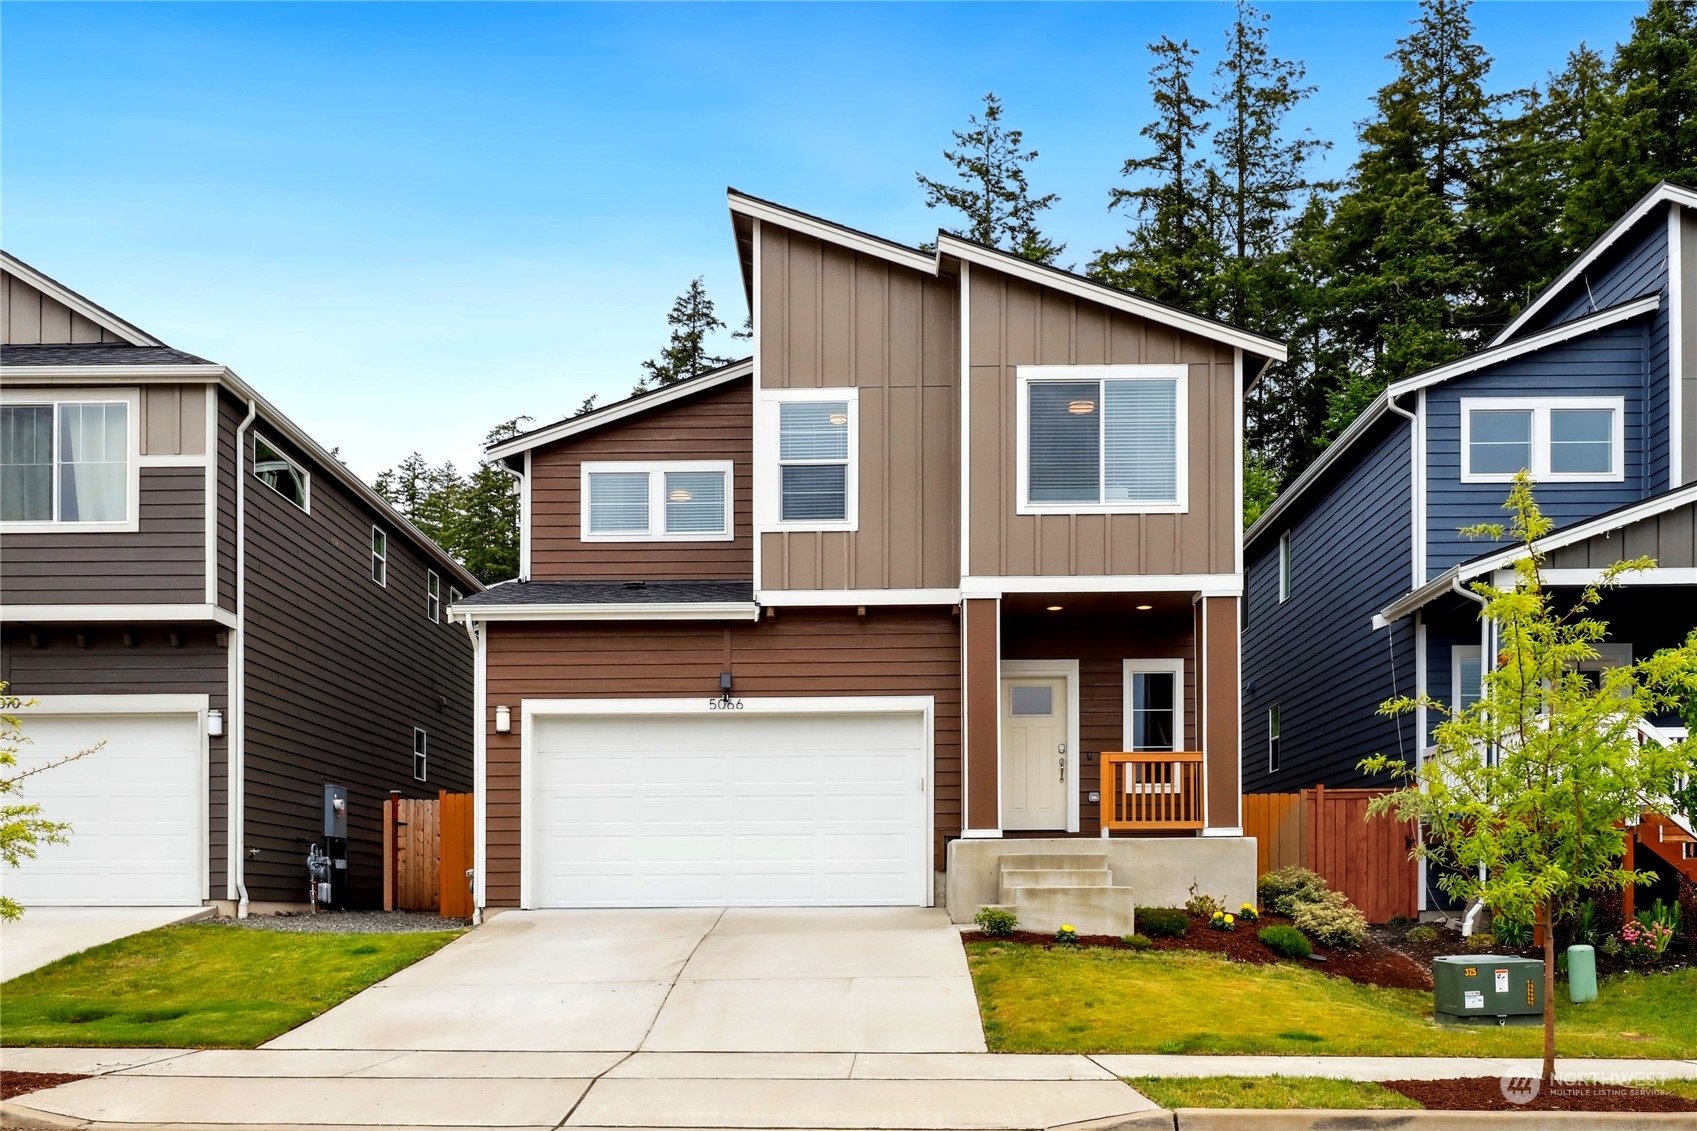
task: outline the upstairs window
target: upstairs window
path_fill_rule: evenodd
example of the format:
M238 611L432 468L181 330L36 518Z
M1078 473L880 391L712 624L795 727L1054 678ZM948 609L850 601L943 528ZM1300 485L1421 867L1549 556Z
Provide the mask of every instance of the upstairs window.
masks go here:
M1523 469L1542 482L1620 481L1624 476L1624 398L1466 398L1462 400L1463 482L1507 482Z
M1116 365L1108 366L1021 366L1018 371L1019 513L1135 513L1185 510L1187 502L1186 383L1188 371L1184 365Z
M386 533L374 526L371 532L371 574L372 580L381 586L386 586Z
M427 616L433 622L439 623L441 619L441 589L439 576L433 571L427 571Z
M1276 703L1268 709L1268 772L1277 772L1280 767L1280 753L1281 731L1280 706Z
M131 400L92 399L26 400L9 398L0 408L0 521L18 530L49 524L75 525L86 528L133 528L138 486L139 433Z
M427 743L427 734L424 729L415 727L413 742L413 775L416 781L427 781L428 760Z
M850 458L849 404L845 401L806 401L782 403L779 407L780 522L845 522L848 517L848 482Z
M1288 531L1281 534L1278 545L1278 570L1279 600L1282 604L1291 597L1291 535Z
M582 516L581 538L590 542L673 541L716 541L732 539L732 465L730 461L644 463L583 463L581 470Z
M284 455L269 441L255 432L254 441L254 474L260 481L303 511L310 511L310 476L302 467Z
M456 588L450 587L449 594L449 605L450 609L457 604L463 599L463 593Z

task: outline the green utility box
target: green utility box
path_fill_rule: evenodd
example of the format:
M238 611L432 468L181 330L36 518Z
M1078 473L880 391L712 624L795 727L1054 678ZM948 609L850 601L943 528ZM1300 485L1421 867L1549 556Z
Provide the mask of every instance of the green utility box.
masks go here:
M1441 956L1434 959L1434 1017L1439 1023L1459 1025L1541 1025L1544 1006L1542 961L1514 956L1478 954L1461 956Z

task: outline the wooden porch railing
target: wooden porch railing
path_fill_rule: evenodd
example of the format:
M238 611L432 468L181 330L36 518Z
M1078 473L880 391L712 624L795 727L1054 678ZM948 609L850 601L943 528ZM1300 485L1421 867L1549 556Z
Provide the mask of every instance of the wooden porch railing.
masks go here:
M1101 825L1104 835L1112 831L1152 831L1195 830L1203 828L1204 754L1194 751L1144 751L1136 752L1102 752L1100 758L1103 795Z

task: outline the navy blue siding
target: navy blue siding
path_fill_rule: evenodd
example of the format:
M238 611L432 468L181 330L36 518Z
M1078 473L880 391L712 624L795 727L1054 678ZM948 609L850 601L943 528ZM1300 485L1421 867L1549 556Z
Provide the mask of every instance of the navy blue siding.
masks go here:
M1246 792L1288 792L1322 783L1332 788L1369 784L1355 768L1360 759L1375 753L1398 753L1413 758L1413 719L1393 720L1376 716L1377 705L1396 693L1412 694L1415 670L1412 621L1406 618L1388 630L1373 630L1371 616L1410 588L1412 560L1408 423L1394 416L1385 432L1363 440L1358 459L1342 479L1296 519L1291 529L1292 591L1289 601L1278 602L1278 544L1275 536L1247 564L1249 623L1243 637L1244 693L1244 788ZM1268 770L1267 711L1276 702L1281 710L1281 769Z
M1463 538L1458 529L1472 524L1508 521L1502 506L1509 492L1508 483L1461 483L1461 402L1464 397L1526 397L1534 401L1560 396L1621 396L1624 400L1625 480L1615 483L1542 483L1537 490L1538 503L1560 527L1660 491L1646 475L1646 427L1647 319L1636 319L1457 378L1426 390L1427 466L1427 578L1490 549L1490 544ZM1666 479L1665 424L1662 428L1662 481Z

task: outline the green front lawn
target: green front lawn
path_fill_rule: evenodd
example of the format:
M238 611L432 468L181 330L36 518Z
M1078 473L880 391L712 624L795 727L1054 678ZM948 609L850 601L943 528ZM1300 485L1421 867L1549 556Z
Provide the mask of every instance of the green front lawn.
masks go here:
M463 932L372 934L299 934L200 923L149 931L87 950L7 981L0 990L0 1045L150 1047L254 1047L281 1034L439 949Z
M1325 1078L1272 1076L1262 1077L1131 1078L1126 1082L1163 1108L1336 1109L1422 1108L1420 1103L1378 1084Z
M1008 1052L1538 1056L1541 1052L1542 1028L1453 1028L1436 1026L1430 1019L1431 993L1366 986L1295 965L1246 965L1199 953L1044 948L1014 943L977 941L966 944L989 1049ZM1578 1007L1558 1002L1558 1052L1564 1056L1687 1059L1697 1054L1697 969L1666 974L1626 975L1604 981L1599 1001Z

